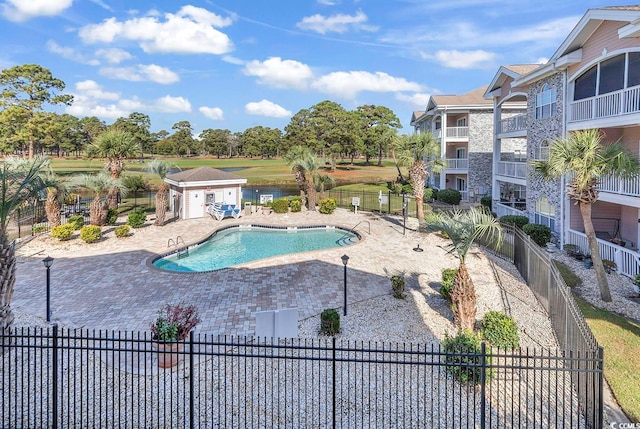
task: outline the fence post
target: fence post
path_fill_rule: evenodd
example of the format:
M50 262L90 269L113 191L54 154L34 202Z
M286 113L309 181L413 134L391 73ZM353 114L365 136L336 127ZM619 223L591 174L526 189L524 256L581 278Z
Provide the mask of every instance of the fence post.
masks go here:
M480 428L483 429L485 428L486 411L486 397L485 399L486 389L485 385L486 381L486 346L485 342L481 342L481 371L480 375L481 391L481 395L480 402L481 400L480 409L481 416Z
M53 417L52 428L57 429L58 425L58 344L58 325L53 323L53 331L52 366L52 411Z
M603 406L604 408L603 399L603 382L604 384L603 375L603 368L604 350L602 346L598 346L598 360L597 364L598 370L598 389L599 393L598 404L598 413L597 417L598 419L597 428L603 428Z
M336 427L336 367L336 338L335 335L332 339L332 428L335 429Z
M194 345L194 331L190 331L189 344L189 388L190 392L189 401L189 407L190 425L189 427L193 429L195 427L194 420L194 351L193 353Z
M17 216L16 218L18 230L18 238L21 238L20 217L21 219L21 209L18 208L17 211Z
M387 213L390 214L391 210L391 192L389 189L388 194L388 209Z

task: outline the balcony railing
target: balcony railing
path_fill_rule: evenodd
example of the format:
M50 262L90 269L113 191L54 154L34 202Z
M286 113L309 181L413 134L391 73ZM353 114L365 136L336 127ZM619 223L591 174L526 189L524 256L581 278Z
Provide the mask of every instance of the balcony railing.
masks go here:
M468 169L468 159L466 158L449 158L445 160L446 162L446 168L449 169Z
M502 161L498 162L497 174L504 176L517 178L521 178L525 179L527 176L527 166L526 162Z
M624 179L613 176L604 176L599 181L597 187L601 192L605 192L631 196L640 197L640 179Z
M526 211L507 205L503 203L498 202L494 200L492 205L493 209L497 216L499 218L506 215L512 215L527 216Z
M522 131L526 130L527 126L527 114L520 114L501 120L500 125L499 133L510 133L515 132Z
M468 133L468 129L467 125L462 127L447 127L446 130L446 137L449 138L467 138L469 134Z
M640 113L640 85L598 96L588 98L571 103L570 116L570 122L589 120L614 116L632 113Z
M601 239L597 239L600 254L603 260L609 260L615 262L617 272L630 278L634 279L636 275L640 274L640 253L636 250L629 249ZM590 253L586 235L581 232L569 229L568 239L568 243L577 245L584 254Z

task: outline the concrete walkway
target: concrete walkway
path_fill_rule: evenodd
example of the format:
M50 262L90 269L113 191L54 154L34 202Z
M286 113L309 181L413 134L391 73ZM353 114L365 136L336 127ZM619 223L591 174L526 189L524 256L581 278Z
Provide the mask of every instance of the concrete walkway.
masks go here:
M100 243L86 244L78 236L64 243L45 234L20 246L13 307L28 313L45 316L45 269L41 260L48 255L55 258L51 271L52 305L53 319L71 327L95 329L147 331L159 308L168 303L184 302L198 307L202 321L195 332L211 334L252 335L255 331L255 311L298 307L300 320L315 315L327 308L341 308L343 299L343 267L340 257L345 253L350 257L348 267L348 301L355 302L390 292L389 277L394 274L412 275L421 272L420 267L433 258L444 267L448 258L443 250L436 249L440 254L412 252L414 248L424 237L408 228L403 236L403 225L400 218L385 218L369 213L355 214L342 208L331 215L309 212L284 215L255 213L236 220L229 218L220 222L210 217L176 222L160 227L150 225L133 231L133 235L125 239L116 239L112 227L107 227ZM274 257L210 273L171 273L148 266L148 260L167 250L167 240L181 236L187 244L199 241L221 226L250 223L276 225L338 225L351 228L358 224L357 231L365 238L359 243L346 247ZM407 226L417 228L417 221L409 218Z

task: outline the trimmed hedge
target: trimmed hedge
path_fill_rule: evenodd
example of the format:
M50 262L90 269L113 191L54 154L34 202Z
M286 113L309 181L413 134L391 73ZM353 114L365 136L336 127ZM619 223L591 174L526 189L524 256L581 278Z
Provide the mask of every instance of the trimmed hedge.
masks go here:
M142 227L145 224L146 220L146 213L143 211L134 211L134 212L128 214L128 225L129 225L134 228L138 228Z
M455 205L459 205L462 198L462 194L458 190L452 189L442 189L437 194L437 200L448 204Z
M404 277L399 275L395 275L390 278L392 287L393 295L396 298L400 299L404 299L405 281Z
M469 382L478 385L481 381L481 368L482 360L480 339L472 331L460 331L457 336L453 337L446 336L442 343L445 353L446 370L451 373L453 377L463 382ZM491 361L491 355L487 353L485 360L486 365L490 365ZM489 369L486 369L486 381L491 377L491 373Z
M489 211L492 211L492 198L488 196L484 196L483 198L482 196L480 202L482 206L487 207Z
M318 209L320 213L325 214L332 214L335 210L337 207L337 203L335 199L333 198L324 198L326 199L321 199L318 203L319 209Z
M300 198L296 198L298 199L292 199L290 202L291 213L292 212L301 212L302 207L302 203Z
M60 241L64 241L69 240L72 236L75 230L75 223L68 223L66 224L57 226L51 229L51 233L52 237L59 239Z
M522 228L523 232L530 236L532 240L540 246L544 247L547 243L551 241L551 229L545 225L537 224L525 224Z
M336 309L325 309L321 314L321 322L320 333L328 335L337 335L340 331L340 315Z
M444 298L449 302L452 302L450 294L453 287L455 278L458 272L458 268L448 268L443 270L442 271L442 278L440 290L440 295Z
M108 209L107 219L106 221L108 225L112 225L116 223L118 218L119 212L117 209Z
M529 221L528 217L524 216L516 215L506 215L499 218L499 222L514 225L519 228L522 229L524 225L528 224L530 222Z
M275 200L272 204L272 208L275 213L284 214L282 213L287 213L289 208L289 201L286 199L277 199L279 200Z
M514 349L519 347L519 337L517 325L512 317L498 311L488 311L482 320L480 329L483 337L495 347L502 349Z
M75 215L68 218L67 224L69 224L73 225L75 231L76 230L80 230L84 225L84 217L81 215Z
M127 237L130 233L130 229L129 225L123 225L116 227L114 232L115 232L116 237L121 238Z
M80 231L80 238L87 243L94 243L98 241L101 237L101 227L97 225L88 225L83 227Z

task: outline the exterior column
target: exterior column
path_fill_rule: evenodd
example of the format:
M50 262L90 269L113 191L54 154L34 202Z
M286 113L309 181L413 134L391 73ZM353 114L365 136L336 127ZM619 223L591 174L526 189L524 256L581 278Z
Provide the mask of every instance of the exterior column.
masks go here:
M498 169L498 163L500 159L501 155L501 139L497 138L500 131L501 107L498 103L498 98L494 96L494 130L493 153L493 160L492 183L492 200L500 200L500 192L498 182L496 178Z
M447 114L445 110L441 116L441 158L446 161L446 147L447 141L446 137L447 129ZM447 168L445 165L445 169L442 172L440 176L440 189L446 189L446 174Z

